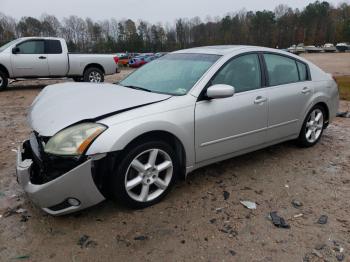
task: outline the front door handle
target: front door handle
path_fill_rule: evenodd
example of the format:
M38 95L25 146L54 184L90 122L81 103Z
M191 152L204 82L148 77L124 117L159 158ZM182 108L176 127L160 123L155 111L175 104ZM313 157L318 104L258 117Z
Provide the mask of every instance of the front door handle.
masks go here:
M311 93L311 89L307 87L304 87L302 90L302 94L307 94Z
M44 56L40 56L39 59L46 59L46 57Z
M262 104L266 102L267 100L267 98L265 97L260 96L256 97L256 98L254 102L254 104Z

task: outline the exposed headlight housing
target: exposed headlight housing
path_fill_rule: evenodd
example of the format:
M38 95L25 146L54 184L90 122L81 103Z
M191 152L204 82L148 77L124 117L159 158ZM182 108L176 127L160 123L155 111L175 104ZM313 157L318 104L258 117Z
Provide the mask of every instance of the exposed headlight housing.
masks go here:
M103 125L95 123L81 123L83 124L78 124L65 129L59 132L51 138L49 140L45 146L44 151L48 153L56 155L69 156L75 156L82 155L85 151L96 138L103 132L108 128Z

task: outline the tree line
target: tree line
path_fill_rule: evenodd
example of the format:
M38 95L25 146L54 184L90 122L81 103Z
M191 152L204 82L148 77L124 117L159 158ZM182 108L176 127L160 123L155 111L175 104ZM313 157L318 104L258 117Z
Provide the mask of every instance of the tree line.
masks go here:
M136 22L130 19L117 20L113 18L108 20L95 21L90 18L83 19L77 16L70 16L60 20L54 16L45 14L38 18L27 16L17 20L10 16L0 13L0 45L18 37L33 36L57 36L66 39L70 52L93 52L106 53L127 51L132 52L150 52L169 51L197 46L229 44L245 44L272 47L286 48L293 44L303 43L307 45L322 45L326 43L350 42L350 4L344 3L335 7L326 2L315 1L302 9L293 9L285 5L279 5L272 11L265 10L256 12L243 10L230 13L223 17L207 17L203 22L198 16L191 19L183 18L177 19L174 24L167 24L158 23L152 24L142 20Z

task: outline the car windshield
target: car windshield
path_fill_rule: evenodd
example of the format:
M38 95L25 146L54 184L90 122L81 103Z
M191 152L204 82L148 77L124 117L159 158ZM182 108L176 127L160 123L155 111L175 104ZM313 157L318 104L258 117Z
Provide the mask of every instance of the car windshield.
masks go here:
M4 51L6 49L10 46L20 41L20 39L15 39L17 40L14 40L0 47L0 52Z
M203 75L220 57L219 55L199 54L169 54L155 60L145 65L128 76L118 84L123 86L145 90L152 92L169 94L174 95L185 95Z

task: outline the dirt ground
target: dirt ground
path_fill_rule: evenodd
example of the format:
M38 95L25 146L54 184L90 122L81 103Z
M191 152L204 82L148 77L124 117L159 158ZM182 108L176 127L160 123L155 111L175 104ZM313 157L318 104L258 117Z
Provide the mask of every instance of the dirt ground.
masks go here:
M174 189L164 201L153 207L138 211L128 210L108 201L78 214L61 217L52 217L41 211L30 202L15 181L15 148L31 133L25 121L26 111L34 98L44 86L58 81L27 81L12 83L9 89L0 94L0 261L206 261L291 261L350 261L350 119L338 118L326 130L320 143L313 148L300 149L291 142L285 143L206 167L191 173L186 181L179 181ZM325 54L328 58L311 55L310 60L324 62L318 65L350 75L350 69L341 72L350 59L334 66L332 58L339 60L338 54L332 56ZM268 218L268 213L276 210L290 225L290 229L276 228ZM250 210L240 204L241 199L257 202L257 210ZM119 75L107 77L107 81L112 82L130 72L124 71ZM317 223L322 214L329 218L326 224ZM350 109L350 103L341 101L342 110ZM12 214L8 212L9 208L20 212ZM292 200L301 207L292 206ZM325 64L332 59L332 65ZM21 213L25 208L27 212Z

